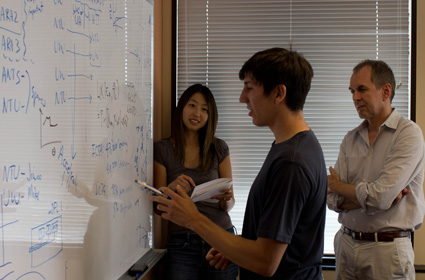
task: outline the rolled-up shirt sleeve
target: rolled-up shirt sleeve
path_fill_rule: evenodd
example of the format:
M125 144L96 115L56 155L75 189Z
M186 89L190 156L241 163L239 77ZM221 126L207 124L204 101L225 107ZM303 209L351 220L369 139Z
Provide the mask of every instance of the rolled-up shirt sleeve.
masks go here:
M362 181L356 184L356 196L365 213L373 214L374 211L386 210L390 208L398 194L405 188L409 188L409 182L412 182L420 171L420 164L423 160L424 156L424 147L422 134L415 125L408 125L393 137L391 142L385 147L386 151L383 167L376 172L378 175L375 180L368 180ZM384 128L381 137L391 137L385 134L391 133L389 128ZM384 147L375 147L371 149L381 149Z
M355 192L357 200L361 208L347 211L338 208L344 198L330 192L328 196L328 205L329 209L339 212L338 221L345 226L353 230L365 232L375 232L389 228L408 229L418 228L422 224L425 211L425 205L423 188L425 157L424 141L421 129L417 124L400 116L397 110L393 110L389 118L381 125L380 130L372 144L370 144L368 130L367 121L363 121L359 126L347 133L342 141L337 161L334 168L342 181L355 186ZM404 188L408 188L410 192L394 205L394 201Z
M339 176L341 181L346 182L346 174L347 174L345 162L345 154L344 150L345 144L345 138L344 140L340 146L340 150L339 153L338 158L334 166L334 169ZM344 210L339 208L339 207L343 202L345 198L342 196L338 194L332 192L328 190L327 201L328 208L338 213L343 211Z
M344 197L341 196L332 192L328 192L327 199L327 204L329 209L334 211L338 213L344 211L338 207L344 200Z

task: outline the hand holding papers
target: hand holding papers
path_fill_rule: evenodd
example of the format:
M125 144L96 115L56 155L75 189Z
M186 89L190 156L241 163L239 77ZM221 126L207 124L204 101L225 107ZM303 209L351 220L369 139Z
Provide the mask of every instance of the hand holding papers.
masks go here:
M193 202L203 201L210 202L216 202L217 200L216 199L212 199L210 198L216 195L221 194L222 194L221 190L231 188L229 187L233 184L232 179L226 178L217 178L219 179L212 180L208 182L198 185L195 187L191 196Z

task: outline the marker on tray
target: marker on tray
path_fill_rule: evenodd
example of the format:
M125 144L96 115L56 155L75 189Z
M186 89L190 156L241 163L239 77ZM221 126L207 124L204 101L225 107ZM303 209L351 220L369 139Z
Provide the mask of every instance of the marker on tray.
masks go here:
M136 179L135 182L141 185L150 191L154 193L154 195L165 196L163 192L156 188L147 184L146 182L142 182L142 181ZM171 199L169 196L166 198Z

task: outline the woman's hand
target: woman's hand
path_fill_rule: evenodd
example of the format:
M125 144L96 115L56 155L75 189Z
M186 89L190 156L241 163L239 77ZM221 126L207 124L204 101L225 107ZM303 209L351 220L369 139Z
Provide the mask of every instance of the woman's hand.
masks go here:
M172 189L170 190L176 191L177 189L177 185L180 185L186 192L187 193L191 191L195 186L195 184L192 178L191 177L184 174L178 176L174 181L169 184L168 183L168 188Z
M231 187L227 189L221 190L222 194L217 195L212 197L214 199L218 199L220 204L220 208L225 211L230 211L233 207L235 202L233 194L233 186L231 186Z

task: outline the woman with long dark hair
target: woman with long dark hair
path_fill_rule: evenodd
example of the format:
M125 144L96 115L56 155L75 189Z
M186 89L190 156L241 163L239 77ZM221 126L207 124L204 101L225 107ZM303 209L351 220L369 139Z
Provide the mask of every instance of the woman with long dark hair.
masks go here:
M170 138L155 143L154 182L156 187L166 186L175 191L178 184L190 194L197 185L219 178L232 178L232 172L228 146L224 141L215 137L218 115L215 100L209 88L200 84L194 84L185 90L179 100L173 119L172 134ZM167 279L218 279L236 279L238 272L238 267L233 264L224 271L217 270L209 264L204 258L211 247L194 232L170 222L168 226L167 259L166 271ZM233 185L218 195L213 197L213 200L201 201L196 203L198 210L218 225L231 232L235 232L228 212L234 207Z

